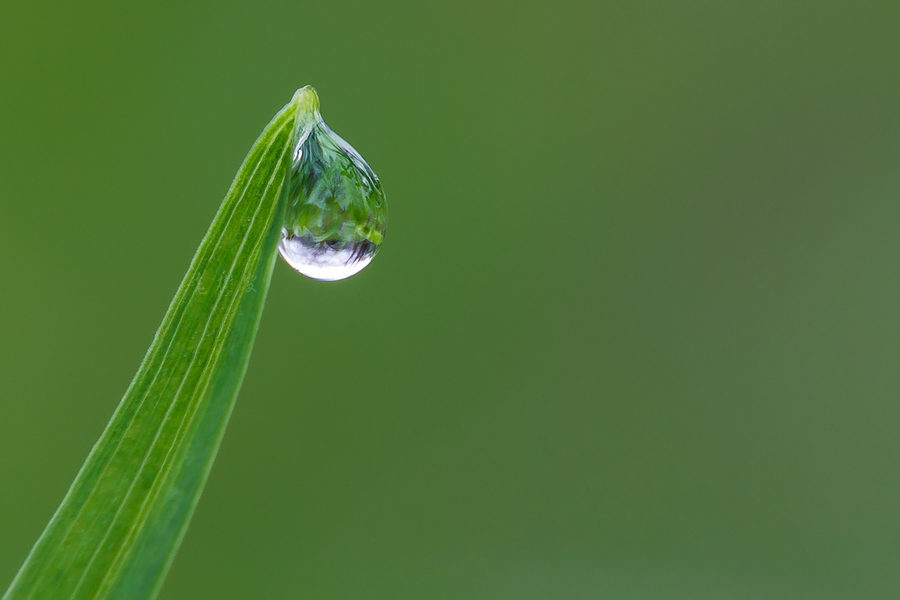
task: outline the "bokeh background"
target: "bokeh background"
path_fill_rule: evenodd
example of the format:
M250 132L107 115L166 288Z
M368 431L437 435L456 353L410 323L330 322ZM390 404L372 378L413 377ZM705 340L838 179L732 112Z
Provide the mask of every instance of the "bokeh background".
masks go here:
M697 599L900 598L900 70L900 3L859 1L590 1L324 2L159 0L151 3L43 1L0 7L0 589L6 586L55 509L128 384L242 158L271 116L305 83L317 86L327 122L362 153L382 179L392 211L386 245L368 270L343 283L316 284L279 263L250 369L215 468L161 598Z

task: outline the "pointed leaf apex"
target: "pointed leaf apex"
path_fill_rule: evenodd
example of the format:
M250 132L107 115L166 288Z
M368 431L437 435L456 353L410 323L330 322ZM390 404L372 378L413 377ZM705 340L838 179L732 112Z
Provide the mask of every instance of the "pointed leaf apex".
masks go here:
M298 89L293 98L293 102L296 106L300 115L307 116L319 117L319 109L320 105L318 96L315 90L312 86L308 86Z

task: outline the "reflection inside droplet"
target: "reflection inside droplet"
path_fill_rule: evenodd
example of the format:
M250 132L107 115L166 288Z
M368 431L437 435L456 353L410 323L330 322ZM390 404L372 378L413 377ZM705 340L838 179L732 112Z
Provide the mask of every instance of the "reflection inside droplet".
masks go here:
M385 196L378 178L360 154L325 124L318 111L318 100L310 89L311 108L293 153L293 162L287 178L287 198L279 251L288 264L303 275L322 281L335 281L349 277L361 271L370 263L382 244L386 230L387 208Z
M349 246L333 242L316 242L310 237L290 235L288 231L284 229L279 246L280 254L290 266L303 275L321 281L335 281L347 278L361 271L370 263L379 247L365 239Z

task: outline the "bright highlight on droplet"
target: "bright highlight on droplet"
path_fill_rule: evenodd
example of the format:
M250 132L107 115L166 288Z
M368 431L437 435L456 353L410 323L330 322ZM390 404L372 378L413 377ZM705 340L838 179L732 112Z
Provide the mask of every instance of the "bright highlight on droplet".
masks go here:
M347 278L361 271L371 262L383 242L386 229L387 209L386 199L378 178L359 153L325 124L318 110L318 98L312 88L308 86L299 91L302 112L298 120L298 141L293 153L294 162L288 177L288 201L279 252L289 265L303 275L322 281L334 281Z
M378 248L369 242L363 242L357 245L334 248L326 244L317 244L306 238L292 237L284 230L279 247L279 251L287 263L300 273L308 277L322 281L334 281L344 279L358 273L369 264Z

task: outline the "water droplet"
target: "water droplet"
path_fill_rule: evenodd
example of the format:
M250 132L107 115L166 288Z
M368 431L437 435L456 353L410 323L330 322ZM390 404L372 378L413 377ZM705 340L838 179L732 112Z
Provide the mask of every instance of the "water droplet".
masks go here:
M308 86L298 93L312 94L306 103L307 114L301 115L299 140L293 154L294 160L288 179L288 200L279 251L288 264L302 274L317 280L332 281L343 279L358 273L370 263L382 244L386 228L387 210L386 200L378 178L359 153L327 126L318 111L318 99Z

